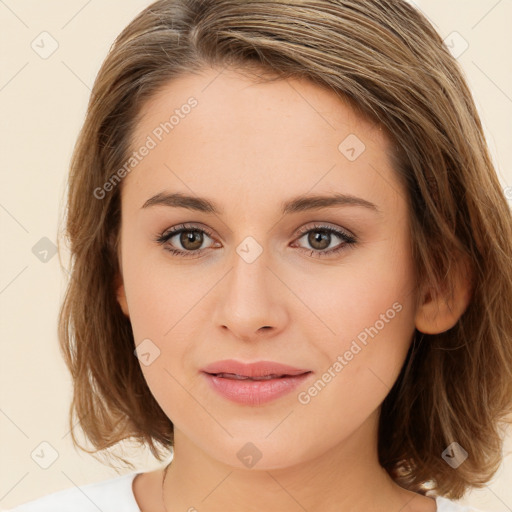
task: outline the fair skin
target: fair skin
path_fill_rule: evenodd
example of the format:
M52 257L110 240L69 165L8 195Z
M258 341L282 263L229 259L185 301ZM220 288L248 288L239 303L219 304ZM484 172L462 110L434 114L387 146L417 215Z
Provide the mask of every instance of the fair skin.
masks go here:
M155 128L193 95L199 103L149 153L122 182L121 270L117 290L118 303L131 322L136 346L148 338L160 351L160 356L141 368L152 394L175 427L175 453L165 481L165 508L161 498L162 469L138 475L133 484L134 495L143 512L184 511L218 512L227 510L279 512L353 511L435 512L435 500L399 488L378 463L377 430L380 406L398 376L416 328L429 333L445 331L455 324L467 304L467 292L461 284L452 303L426 297L415 307L417 288L412 262L406 195L391 166L389 140L382 129L360 117L334 94L306 81L291 79L259 84L231 70L207 70L175 79L146 104L134 134L133 148L139 148ZM270 360L312 370L311 378L301 389L262 406L238 405L213 392L200 376L201 367L224 358L248 362ZM299 402L297 394L311 387L365 329L372 326L397 302L402 308L307 405ZM202 254L189 257L176 257L153 239L182 222L209 230L213 236L203 233ZM347 204L282 214L282 202L304 195L329 195L334 192L356 196L374 204L377 209ZM223 211L217 214L161 205L141 207L150 197L162 192L207 197ZM314 229L320 223L356 236L357 242L322 258L318 254L342 246L345 242L333 233L323 246L300 228ZM350 133L365 144L365 150L352 162L337 148ZM249 264L235 249L250 235L264 251ZM256 465L248 469L236 455L250 441L262 455ZM165 246L194 254L195 243L183 244L178 233Z

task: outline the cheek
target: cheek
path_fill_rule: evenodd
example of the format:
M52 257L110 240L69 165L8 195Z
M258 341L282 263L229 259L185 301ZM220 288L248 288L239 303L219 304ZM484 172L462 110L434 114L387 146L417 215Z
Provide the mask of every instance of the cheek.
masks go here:
M191 286L191 280L170 265L162 268L157 265L143 266L140 259L138 264L132 268L133 272L128 271L125 279L130 285L128 292L129 296L130 319L141 369L148 386L155 399L173 423L179 428L183 421L188 421L202 411L194 409L188 389L197 369L197 362L194 358L195 340L201 339L200 328L207 320L202 314L199 304L201 297L205 293L200 286Z
M397 300L398 293L388 293L366 301L355 301L344 304L345 313L330 320L338 336L328 338L316 336L317 348L321 353L320 359L324 362L310 386L299 391L297 395L298 407L296 418L300 418L311 428L321 428L317 424L320 420L323 442L328 444L330 440L350 435L358 425L362 425L371 414L378 409L396 381L405 360L414 329L412 319L412 308L406 297Z
M341 290L332 294L328 309L321 309L322 301L325 301L325 294L316 304L319 315L334 334L317 323L311 324L307 338L315 341L316 349L320 352L323 365L318 376L321 381L318 390L323 392L323 385L331 390L322 397L328 401L336 401L341 404L351 404L365 411L364 400L369 399L368 405L377 406L391 388L397 377L405 359L414 331L414 311L411 296L404 288L385 281L379 282L376 275L373 289L352 287L350 294ZM309 293L310 303L315 311L315 297ZM315 396L315 390L311 390L311 395ZM326 334L319 335L319 329Z
M315 338L312 328L316 327L316 339L326 339L322 345L331 357L350 348L351 342L356 339L363 345L370 340L379 340L378 346L383 353L389 350L403 352L399 345L408 345L414 326L415 277L413 272L412 257L405 238L393 241L392 237L384 238L380 241L353 252L337 266L324 273L317 272L300 276L302 290L301 295L309 310L316 315L308 314L311 319L311 337ZM298 287L298 277L294 278ZM322 330L322 338L317 334Z
M316 340L316 347L321 351L324 364L323 370L313 387L305 390L301 403L320 412L326 408L332 410L334 423L339 427L346 422L361 421L377 408L393 386L403 364L414 333L414 279L411 256L404 243L400 252L396 247L382 244L381 249L373 252L368 256L340 268L338 276L330 280L305 282L304 294L308 297L308 306L323 320L323 326L315 319L307 338ZM340 406L333 409L333 403Z
M188 313L199 300L201 291L192 267L173 263L166 256L164 249L146 246L128 234L125 240L123 259L123 275L126 292L131 323L136 344L145 338L164 340L171 336L175 326L179 326L181 318L185 318Z

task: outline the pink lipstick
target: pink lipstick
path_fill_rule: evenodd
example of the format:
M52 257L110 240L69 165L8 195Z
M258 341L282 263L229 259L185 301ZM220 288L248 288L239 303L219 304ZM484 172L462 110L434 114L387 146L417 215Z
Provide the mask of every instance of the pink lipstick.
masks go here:
M289 393L306 380L313 372L307 369L302 369L270 361L261 361L253 363L244 363L233 360L223 360L211 364L201 369L202 373L215 391L225 398L241 404L256 406L267 403Z

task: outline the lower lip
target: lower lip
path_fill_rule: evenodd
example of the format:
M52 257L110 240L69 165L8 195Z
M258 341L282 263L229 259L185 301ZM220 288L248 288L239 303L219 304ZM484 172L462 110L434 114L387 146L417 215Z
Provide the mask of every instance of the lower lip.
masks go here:
M273 379L256 381L247 379L243 380L231 379L219 377L203 372L207 380L214 390L224 397L232 401L242 404L255 406L267 403L291 392L309 378L312 373L311 372L304 374Z

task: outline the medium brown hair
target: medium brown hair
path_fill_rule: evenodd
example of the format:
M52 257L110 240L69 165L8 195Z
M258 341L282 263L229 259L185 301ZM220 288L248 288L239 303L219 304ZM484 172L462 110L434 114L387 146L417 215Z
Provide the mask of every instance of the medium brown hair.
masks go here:
M471 486L483 486L496 472L502 460L502 427L510 420L512 389L512 217L491 160L475 104L458 65L428 20L404 0L159 0L145 9L118 36L96 78L84 123L72 157L65 232L71 255L70 279L59 317L59 340L75 389L68 419L72 429L75 414L85 435L99 452L125 439L135 439L161 461L173 444L173 425L149 391L136 355L131 325L116 300L115 283L120 270L117 256L120 221L120 184L99 200L95 194L123 165L133 150L130 143L144 104L167 83L183 74L211 67L233 66L245 70L258 69L278 78L302 77L334 92L363 115L384 128L392 137L396 173L406 187L418 288L439 295L452 287L455 266L462 254L470 263L472 294L470 303L453 329L431 336L416 330L400 375L381 407L378 447L380 463L400 486L424 494L427 489L456 500ZM455 470L442 459L442 451L455 440L470 454L467 460ZM72 430L73 443L86 451Z

